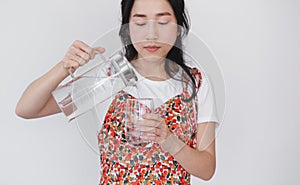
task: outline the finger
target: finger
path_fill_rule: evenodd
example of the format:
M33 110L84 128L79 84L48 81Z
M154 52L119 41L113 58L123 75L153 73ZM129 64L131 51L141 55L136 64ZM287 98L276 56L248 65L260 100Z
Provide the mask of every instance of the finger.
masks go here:
M83 64L87 63L87 61L79 56L77 55L71 54L67 54L66 58L67 56L67 58L77 62L80 66L85 65Z
M154 134L160 137L165 138L168 136L169 132L169 130L167 126L163 127L165 126L155 126L143 125L137 124L134 129L135 131L146 132L144 133Z
M160 143L164 140L162 138L156 135L148 135L150 134L146 135L145 134L143 135L144 134L140 135L140 137L142 140L151 141L158 143Z
M75 45L72 45L69 50L69 51L66 56L69 58L78 62L80 66L84 65L86 63L90 60L90 55L84 51L76 47L79 47Z
M151 114L145 113L147 114L143 115L143 117L145 121L145 122L140 124L145 125L149 126L147 125L154 127L162 128L166 128L167 130L167 126L164 119L159 116L161 115L155 114Z
M75 42L74 40L73 46L74 46L79 49L83 51L89 55L91 59L92 57L91 58L93 50L90 46L89 46L83 42L78 40L76 40Z
M68 69L73 68L75 70L79 67L79 63L78 62L71 59L64 59L64 65L63 65L65 69Z
M70 49L70 51L73 55L78 56L85 60L86 61L90 60L90 58L91 58L89 54L84 51L80 50L81 49L74 47L76 46L72 46Z
M161 127L159 126L161 123L155 120L145 119L141 120L138 120L137 122L137 126L153 127Z
M159 131L160 129L156 127L141 126L139 125L135 127L134 130L137 131L148 133L153 134L159 135L160 131Z
M143 140L148 141L152 141L157 142L156 139L157 141L157 136L155 135L149 135L144 134L140 135L140 138Z
M143 115L143 116L144 119L148 119L160 122L161 121L164 119L158 114L147 113Z
M97 47L93 48L94 51L100 53L104 53L105 52L105 48L101 47Z
M105 52L105 48L99 47L94 47L96 48L92 48L92 52L91 56L92 60L94 58L96 54L103 54Z
M170 132L168 127L163 123L165 122L155 122L159 124L159 126L151 127L148 126L150 125L141 126L138 124L136 125L139 125L138 130L139 131L154 135L157 137L155 138L158 142L162 142L163 141L169 136ZM149 124L152 123L148 121L147 123ZM150 138L148 139L152 139L154 138ZM145 123L144 121L143 123Z

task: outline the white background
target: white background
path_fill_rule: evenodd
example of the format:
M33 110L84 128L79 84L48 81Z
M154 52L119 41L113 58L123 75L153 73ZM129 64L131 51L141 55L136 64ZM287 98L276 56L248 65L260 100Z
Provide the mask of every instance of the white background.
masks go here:
M217 138L217 169L214 178L208 182L193 178L193 184L234 185L298 185L300 157L299 136L300 125L298 118L300 114L299 104L300 58L300 1L290 0L188 0L187 4L192 22L192 31L205 41L217 57L225 77L227 93L227 102L226 115L221 130ZM62 58L73 40L79 39L91 44L99 35L119 24L119 1L89 0L84 1L64 0L26 1L0 0L0 59L1 63L0 74L0 101L1 105L0 130L0 185L12 185L16 184L29 185L93 185L98 184L98 157L84 142L74 124L68 124L62 114L34 120L23 120L15 115L14 110L17 101L28 84L44 73Z

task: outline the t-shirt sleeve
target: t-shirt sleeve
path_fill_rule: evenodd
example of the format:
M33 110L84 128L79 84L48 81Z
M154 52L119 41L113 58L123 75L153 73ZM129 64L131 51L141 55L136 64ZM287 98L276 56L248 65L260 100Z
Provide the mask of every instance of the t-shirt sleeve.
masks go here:
M202 75L202 81L201 85L197 94L198 100L198 114L197 121L198 123L211 122L216 122L218 126L219 122L217 115L215 100L215 98L212 86L207 77L208 76Z

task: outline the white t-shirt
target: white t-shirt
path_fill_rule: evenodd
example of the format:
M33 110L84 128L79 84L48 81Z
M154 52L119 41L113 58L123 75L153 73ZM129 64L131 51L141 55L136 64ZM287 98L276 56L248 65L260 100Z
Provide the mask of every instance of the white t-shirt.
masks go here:
M182 76L182 68L174 77L164 81L154 81L144 77L135 70L134 70L138 78L137 82L136 87L128 87L123 90L136 98L153 98L154 102L154 108L158 107L177 95L181 94L183 89L181 80L175 80ZM200 88L197 93L198 101L198 114L196 119L198 123L202 123L210 121L210 122L214 122L218 123L214 98L214 94L209 82L206 76L202 74L202 83ZM99 121L103 122L108 109L113 99L113 97L108 100L102 103L98 107L97 116Z

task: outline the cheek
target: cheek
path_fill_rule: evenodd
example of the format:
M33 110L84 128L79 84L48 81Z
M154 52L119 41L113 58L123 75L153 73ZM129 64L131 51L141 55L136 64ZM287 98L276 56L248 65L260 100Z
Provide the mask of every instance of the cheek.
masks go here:
M160 42L165 43L163 44L168 45L173 46L177 38L177 28L169 27L167 27L160 31L159 38Z
M138 43L144 40L145 38L145 31L144 31L140 29L136 28L136 26L134 26L130 25L129 29L130 37L132 41L133 45L134 43Z
M129 32L130 34L130 36L131 42L137 51L138 51L142 48L140 47L144 47L142 45L142 41L146 40L145 39L145 34L144 36L143 32L136 30L131 28Z

